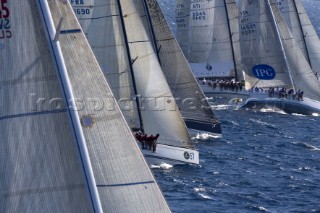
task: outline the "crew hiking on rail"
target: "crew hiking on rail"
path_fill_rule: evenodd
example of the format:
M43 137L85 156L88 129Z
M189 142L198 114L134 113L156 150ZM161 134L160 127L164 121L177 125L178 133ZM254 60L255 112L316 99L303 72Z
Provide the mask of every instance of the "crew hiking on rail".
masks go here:
M146 135L148 134L144 134L140 132L137 132L135 135L136 139L142 144L142 149L144 149L148 148L154 152L155 154L156 150L157 140L159 136L159 134L156 134L154 137L152 134L149 136Z

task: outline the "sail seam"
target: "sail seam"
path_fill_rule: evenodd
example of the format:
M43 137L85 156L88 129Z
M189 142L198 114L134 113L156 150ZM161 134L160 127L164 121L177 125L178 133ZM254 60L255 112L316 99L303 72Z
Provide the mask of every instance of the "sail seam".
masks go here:
M49 192L58 192L70 190L76 190L81 189L85 187L83 184L75 184L73 185L68 185L52 187L39 188L35 189L27 189L18 191L14 191L9 193L5 193L3 194L5 198L18 196L22 196L30 194L37 194Z
M35 115L45 115L47 114L60 113L68 111L66 109L62 109L60 110L44 111L38 112L24 113L12 115L1 116L0 119L0 120L4 120L12 118L25 117Z

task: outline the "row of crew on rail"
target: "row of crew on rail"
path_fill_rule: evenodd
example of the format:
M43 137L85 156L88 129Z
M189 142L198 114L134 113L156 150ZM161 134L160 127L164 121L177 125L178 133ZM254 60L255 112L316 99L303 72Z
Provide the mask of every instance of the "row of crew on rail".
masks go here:
M216 80L210 80L202 79L198 81L200 82L199 83L203 85L207 85L213 88L213 89L220 88L221 91L224 90L237 91L235 92L241 91L243 90L244 84L242 83L230 80L222 80L224 79Z
M270 98L271 97L275 97L282 98L293 99L303 101L303 96L304 92L300 90L296 91L292 88L290 89L284 88L286 87L281 88L277 87L270 87L267 92L268 92Z
M146 134L140 133L142 132L137 132L135 135L136 139L142 144L142 149L144 149L148 148L154 152L156 152L157 138L158 140L159 134L154 135L156 136L151 135L149 136Z

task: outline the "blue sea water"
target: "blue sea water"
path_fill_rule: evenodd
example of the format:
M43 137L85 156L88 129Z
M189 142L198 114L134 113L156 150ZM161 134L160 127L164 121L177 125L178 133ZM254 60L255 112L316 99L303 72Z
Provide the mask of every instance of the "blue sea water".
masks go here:
M312 116L292 115L279 112L237 110L228 105L223 105L220 99L213 103L216 114L223 126L223 138L215 139L197 140L197 148L200 152L201 161L200 165L181 165L166 169L153 169L154 174L173 212L189 213L194 212L284 212L320 212L320 116ZM320 0L304 0L303 2L310 17L319 35L320 35ZM174 0L160 0L165 11L173 27Z

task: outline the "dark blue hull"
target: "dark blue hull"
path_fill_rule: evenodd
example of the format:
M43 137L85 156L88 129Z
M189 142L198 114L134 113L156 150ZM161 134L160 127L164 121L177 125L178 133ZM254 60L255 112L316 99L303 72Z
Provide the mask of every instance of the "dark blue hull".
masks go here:
M314 108L303 103L305 102L302 101L292 102L280 100L272 100L268 99L270 100L248 100L246 104L241 107L244 108L255 109L259 110L259 109L267 107L273 109L274 111L281 110L285 112L290 114L294 113L306 115L311 115L315 113L320 113L319 109Z
M195 130L201 132L205 132L213 134L220 135L222 134L221 123L219 122L212 122L204 121L193 119L185 119L185 121L187 128Z

